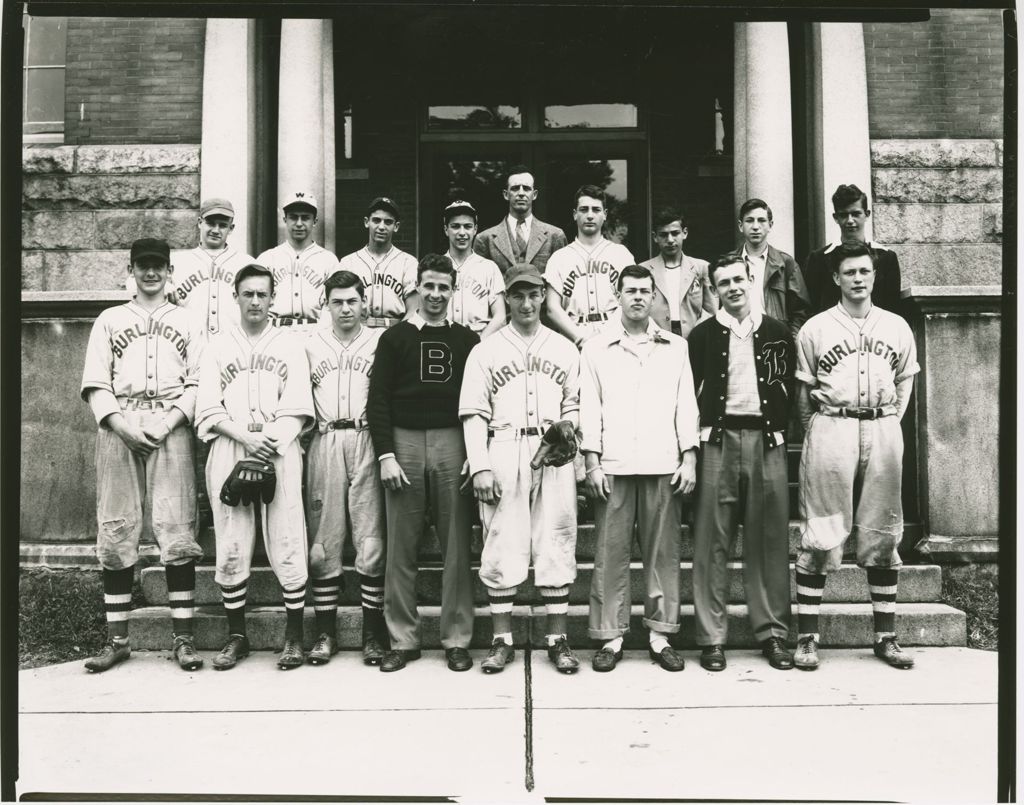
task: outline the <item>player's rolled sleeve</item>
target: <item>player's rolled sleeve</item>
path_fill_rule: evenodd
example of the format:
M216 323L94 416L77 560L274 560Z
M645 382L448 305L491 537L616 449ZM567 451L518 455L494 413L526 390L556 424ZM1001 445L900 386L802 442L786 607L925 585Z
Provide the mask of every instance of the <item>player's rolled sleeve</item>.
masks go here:
M603 410L601 384L596 363L598 356L590 343L584 346L580 366L580 424L582 433L581 450L585 452L593 452L599 454L603 453Z
M205 349L200 363L199 382L195 407L195 425L198 438L205 442L212 441L218 434L213 430L214 426L230 418L223 402L223 397L220 385L220 366L215 349Z
M305 350L301 343L296 342L289 350L286 356L287 375L279 399L278 407L275 413L276 417L295 417L303 420L314 416L312 389L309 374L309 366Z
M80 393L83 400L88 401L92 389L105 389L113 394L113 366L114 358L110 340L110 333L106 323L106 317L101 314L94 324L91 331L87 346Z
M93 388L88 392L88 402L98 425L102 425L105 418L115 413L119 413L121 409L114 394L107 389Z
M897 364L894 381L897 385L902 381L919 373L921 368L916 357L916 343L910 328L903 322L900 340L904 346Z
M487 300L490 307L498 298L504 295L504 283L502 275L497 265L492 261L488 261L488 287L489 291Z
M680 455L699 446L699 411L695 393L691 368L685 347L681 352L682 356L682 365L678 382L675 427Z
M806 324L799 333L796 350L796 365L795 378L814 388L818 383L815 371L817 361L814 344L814 335Z
M563 418L569 413L578 412L580 408L580 357L574 346L566 372L566 379L562 387L562 396L560 413Z

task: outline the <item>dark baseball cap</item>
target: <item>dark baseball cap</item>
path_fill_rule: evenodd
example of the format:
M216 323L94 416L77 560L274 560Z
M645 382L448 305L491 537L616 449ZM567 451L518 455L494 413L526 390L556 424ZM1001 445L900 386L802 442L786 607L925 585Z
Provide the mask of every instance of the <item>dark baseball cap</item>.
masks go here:
M147 238L142 238L133 242L131 249L130 259L133 263L138 259L144 257L156 257L161 258L168 262L170 257L170 250L168 244L163 239Z
M401 220L401 216L400 211L396 203L391 199L387 197L377 197L370 203L366 209L366 216L368 217L374 212L378 210L384 210L389 212L394 216L396 220Z
M506 273L504 278L506 291L510 290L515 284L528 284L544 288L545 282L540 272L534 265L523 263L513 265Z
M446 224L454 217L458 215L470 215L476 221L478 217L476 210L470 202L462 200L456 200L451 203L444 209L443 218Z

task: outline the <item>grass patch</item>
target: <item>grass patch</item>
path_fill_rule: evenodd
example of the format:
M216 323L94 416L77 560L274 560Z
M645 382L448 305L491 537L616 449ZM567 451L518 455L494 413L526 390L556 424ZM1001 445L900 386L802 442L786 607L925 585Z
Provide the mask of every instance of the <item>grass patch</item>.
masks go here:
M19 580L19 669L26 669L86 658L97 652L106 638L101 571L39 569L21 569ZM138 606L143 599L137 580L133 589L133 605Z
M967 639L969 647L994 651L998 651L999 622L998 566L993 564L973 564L960 566L944 567L942 573L942 602L966 612L967 622Z

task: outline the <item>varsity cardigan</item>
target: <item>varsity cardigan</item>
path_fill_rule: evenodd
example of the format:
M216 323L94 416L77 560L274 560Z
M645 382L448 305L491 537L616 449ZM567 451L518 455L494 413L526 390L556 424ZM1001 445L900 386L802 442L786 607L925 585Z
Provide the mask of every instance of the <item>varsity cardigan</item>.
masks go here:
M776 446L774 433L786 431L794 388L796 361L795 348L787 325L769 316L763 316L760 325L753 334L755 363L766 444L771 447ZM700 323L691 331L687 340L694 385L698 400L701 427L712 427L710 442L720 444L725 416L728 379L730 331L714 317Z

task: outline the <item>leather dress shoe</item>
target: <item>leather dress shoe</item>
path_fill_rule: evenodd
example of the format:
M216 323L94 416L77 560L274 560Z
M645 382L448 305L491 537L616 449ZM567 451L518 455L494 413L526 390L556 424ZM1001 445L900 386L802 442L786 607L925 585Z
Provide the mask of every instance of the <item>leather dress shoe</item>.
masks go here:
M392 672L404 669L407 663L421 658L421 649L415 649L405 650L399 649L393 649L386 652L380 665L381 672Z
M502 671L506 665L514 660L515 654L514 650L512 646L499 639L493 642L487 656L481 663L482 670L486 673L497 673Z
M704 647L701 652L700 661L702 668L709 671L723 671L726 667L726 657L722 645L713 645Z
M774 668L780 670L791 670L794 666L793 655L785 648L785 644L782 638L773 635L762 643L762 653L768 660L770 665Z
M622 659L623 655L622 650L614 651L606 646L600 649L593 655L592 662L593 670L597 672L609 672L615 669L618 661Z
M447 661L447 665L450 670L457 672L467 671L472 667L473 663L472 659L467 649L460 647L447 648L445 652Z
M670 645L657 653L649 646L649 654L652 660L656 661L665 671L676 672L684 670L685 664L684 660Z

